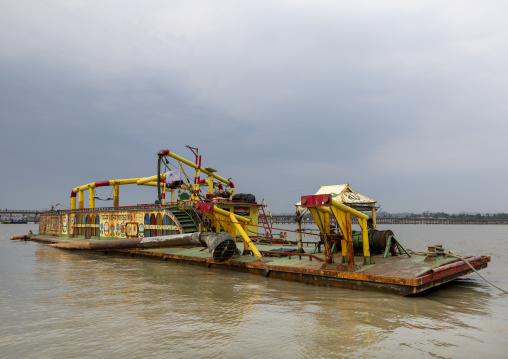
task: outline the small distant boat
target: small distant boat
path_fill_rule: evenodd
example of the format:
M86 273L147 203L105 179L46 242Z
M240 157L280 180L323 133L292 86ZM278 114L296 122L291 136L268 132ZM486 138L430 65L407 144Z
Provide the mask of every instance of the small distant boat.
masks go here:
M2 225L3 224L27 224L27 220L25 219L17 219L19 220L11 219L1 220Z

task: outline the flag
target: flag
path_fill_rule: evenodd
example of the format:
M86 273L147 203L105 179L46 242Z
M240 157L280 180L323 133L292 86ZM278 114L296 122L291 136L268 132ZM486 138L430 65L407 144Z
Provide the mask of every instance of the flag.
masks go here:
M166 172L166 183L169 183L177 181L181 181L181 170L173 170L175 171L170 171Z

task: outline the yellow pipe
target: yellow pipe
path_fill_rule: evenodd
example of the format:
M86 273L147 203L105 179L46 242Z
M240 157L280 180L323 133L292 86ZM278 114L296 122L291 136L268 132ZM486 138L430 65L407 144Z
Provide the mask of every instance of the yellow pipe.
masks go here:
M374 263L370 255L370 251L368 237L367 219L370 218L365 214L360 212L336 200L332 200L332 206L336 207L343 211L348 212L352 214L356 217L359 224L362 230L362 238L364 257L364 264L372 264Z
M324 236L323 238L325 250L325 258L327 263L332 263L333 260L329 246L329 242L328 242L327 238L330 234L329 217L327 211L318 210L324 207L314 207L309 209L309 213L310 212L314 220L320 231ZM325 218L321 218L320 212L324 213L324 217L328 216L328 220ZM329 208L326 209L331 211Z
M136 181L137 184L140 185L150 182L156 181L158 176L156 175L153 176L141 178ZM162 173L160 176L161 179L165 179L166 177L166 173Z
M342 259L342 263L346 263L349 265L354 265L354 251L352 248L352 235L350 214L333 206L331 208L336 219L338 225L342 232L343 237L341 241ZM349 249L349 255L348 255L348 247Z
M113 201L114 207L118 207L119 205L119 184L115 183L114 186L114 192Z
M365 220L369 218L366 214L360 212L336 200L333 200L332 198L332 205L342 210L343 211L348 212L352 214L356 217L365 219Z
M366 219L363 219L357 218L359 224L362 230L362 235L363 249L364 255L365 261L364 259L365 264L372 264L374 263L370 257L370 251L368 237L368 232L367 223Z
M119 201L119 185L133 184L136 183L145 185L156 186L156 182L150 183L150 181L156 180L158 176L152 176L150 177L108 180L109 186L114 186L114 207L118 207ZM89 190L89 204L90 208L95 208L95 194L96 182L92 182L85 185L80 186L73 189L71 192L78 193L79 197L79 201L78 205L80 209L84 207L84 191ZM70 209L76 209L76 197L71 197ZM161 178L165 178L166 174L165 173L161 175Z
M83 190L80 190L78 193L79 199L78 201L79 205L79 209L85 208L84 207Z
M181 162L182 162L195 169L199 169L202 172L224 183L229 186L231 182L228 180L220 176L215 174L214 172L210 172L205 169L206 168L200 167L194 163L168 150L168 152L167 156L170 156L176 159Z
M108 181L110 186L115 185L119 185L132 184L143 178L131 178L129 179L120 179L110 180ZM94 182L74 188L73 191L75 193L82 191L89 190L87 189L94 187L95 189L95 182ZM154 176L155 178L156 180L156 176Z
M238 220L248 224L252 222L251 221L250 219L233 213L222 209L216 206L214 206L213 209L214 212L220 214L224 216L228 216L232 215Z
M323 229L318 223L318 226L322 231L324 233L327 235L330 235L330 222L329 215L333 215L333 214L330 208L326 207L317 207L317 210L322 213L323 213L323 217L319 216L316 211L315 216L313 214L313 217L316 223L320 222L323 226ZM311 214L313 213L311 210Z
M74 188L72 191L79 194L79 208L84 208L83 192L86 190L89 190L89 200L90 208L95 208L95 201L94 197L95 195L96 181L91 183ZM130 179L124 179L108 180L109 186L114 186L114 206L117 207L119 202L119 185L130 184L136 183L140 178L132 178ZM75 197L71 197L71 209L76 209L76 201Z
M156 182L158 175L153 175L155 176L124 179L109 180L109 186L115 186L114 204L114 206L118 206L118 195L119 191L118 186L120 185L133 184L153 186L157 186ZM95 200L93 199L94 193L93 188L95 188L95 181L75 188L73 190L74 193L79 193L80 195L79 208L84 208L84 204L82 199L84 190L90 190L90 208L95 208ZM169 155L188 165L209 175L209 177L218 179L228 185L231 185L230 181L224 178L206 170L185 159L184 158L170 152ZM190 189L190 186L182 185L181 189ZM159 178L166 178L166 173L162 173ZM212 183L211 193L213 193L213 179L208 183ZM172 202L174 202L174 191L172 191ZM73 208L73 206L71 198L71 209L75 209L75 203ZM234 187L230 190L234 195Z
M348 238L348 231L347 226L345 222L344 213L346 212L340 211L334 207L332 207L333 214L342 233L343 237L342 241L341 242L342 256L343 258L347 258L346 245L346 238Z
M90 185L91 184L85 184L87 185L80 186L73 189L73 192L77 193L78 192L86 190L88 190L88 189Z
M91 187L90 186L89 193L89 208L95 208L95 197L94 199L95 193L95 186Z
M118 207L118 192L119 194L118 186L120 185L133 184L153 186L157 186L156 182L158 175L153 175L155 176L124 179L108 180L110 186L115 186L115 193L114 202ZM196 172L201 171L209 176L208 184L209 186L208 192L213 194L213 177L229 186L232 185L230 181L203 168L189 161L184 158L173 153L169 152L168 155L196 169ZM94 182L74 188L73 193L79 193L80 197L79 204L79 208L84 208L83 197L83 191L90 190L90 208L94 208L95 206L94 194L95 182ZM159 178L166 178L166 173L162 173ZM181 186L182 189L190 189L189 186ZM174 191L172 191L172 202L174 202ZM73 208L73 206L71 198L71 209L75 209L75 203ZM231 188L231 194L234 195L234 188Z
M136 183L140 178L131 178L129 179L120 179L110 180L110 185L118 184L119 185L123 185Z
M321 212L329 214L333 214L331 209L327 207L317 207L317 209Z
M320 233L325 233L325 231L321 224L321 221L319 220L319 216L317 212L316 208L308 208L314 220L314 221L318 227L318 229L322 232Z
M264 261L262 260L262 256L261 254L252 242L248 236L245 232L240 224L237 220L236 215L233 213L229 213L229 216L233 224L236 228L242 237L244 241L245 242L246 242L251 250L259 261Z
M208 194L213 194L214 185L213 184L213 177L211 176L209 176L207 180L208 192Z

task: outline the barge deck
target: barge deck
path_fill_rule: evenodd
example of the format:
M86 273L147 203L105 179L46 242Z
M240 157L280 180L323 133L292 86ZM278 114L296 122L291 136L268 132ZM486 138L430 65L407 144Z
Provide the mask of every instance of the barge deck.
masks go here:
M227 262L215 261L204 248L191 246L144 249L108 249L101 252L145 257L222 269L240 271L272 278L291 280L313 285L366 290L372 289L386 291L405 296L419 293L474 272L472 268L459 258L439 256L432 262L427 261L425 256L393 256L373 255L374 264L360 264L350 265L340 264L341 255L333 255L334 263L326 263L325 253L312 253L314 247L305 247L305 253L295 253L296 246L256 244L259 252L263 254L263 261L259 261L256 257L249 253L235 256ZM83 243L83 239L76 239L37 235L29 239L50 244L61 243ZM464 259L476 270L487 267L490 257L486 256L472 256ZM355 263L362 263L363 256L355 256ZM242 253L243 243L237 243L238 252ZM98 240L92 240L89 242L105 242Z

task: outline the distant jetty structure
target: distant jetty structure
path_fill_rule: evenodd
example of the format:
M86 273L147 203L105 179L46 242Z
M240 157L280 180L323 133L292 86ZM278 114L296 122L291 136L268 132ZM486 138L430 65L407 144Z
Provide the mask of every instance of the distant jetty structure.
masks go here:
M508 224L508 219L471 218L440 218L418 217L376 217L376 224L407 224L430 225L504 225ZM283 214L276 215L272 215L273 224L291 224L295 223L295 215ZM312 217L304 217L303 223L313 223Z
M441 218L419 217L377 217L376 220L377 224L406 224L429 225L508 225L508 219L475 218ZM29 222L39 223L40 214L48 210L22 210L0 209L0 219L25 219ZM295 219L295 215L287 214L272 214L272 224L296 224ZM313 220L311 216L305 216L302 221L302 223L313 223ZM352 219L354 224L355 222L354 217Z
M40 214L48 210L22 210L4 209L0 209L0 220L25 220L29 222L39 223Z

